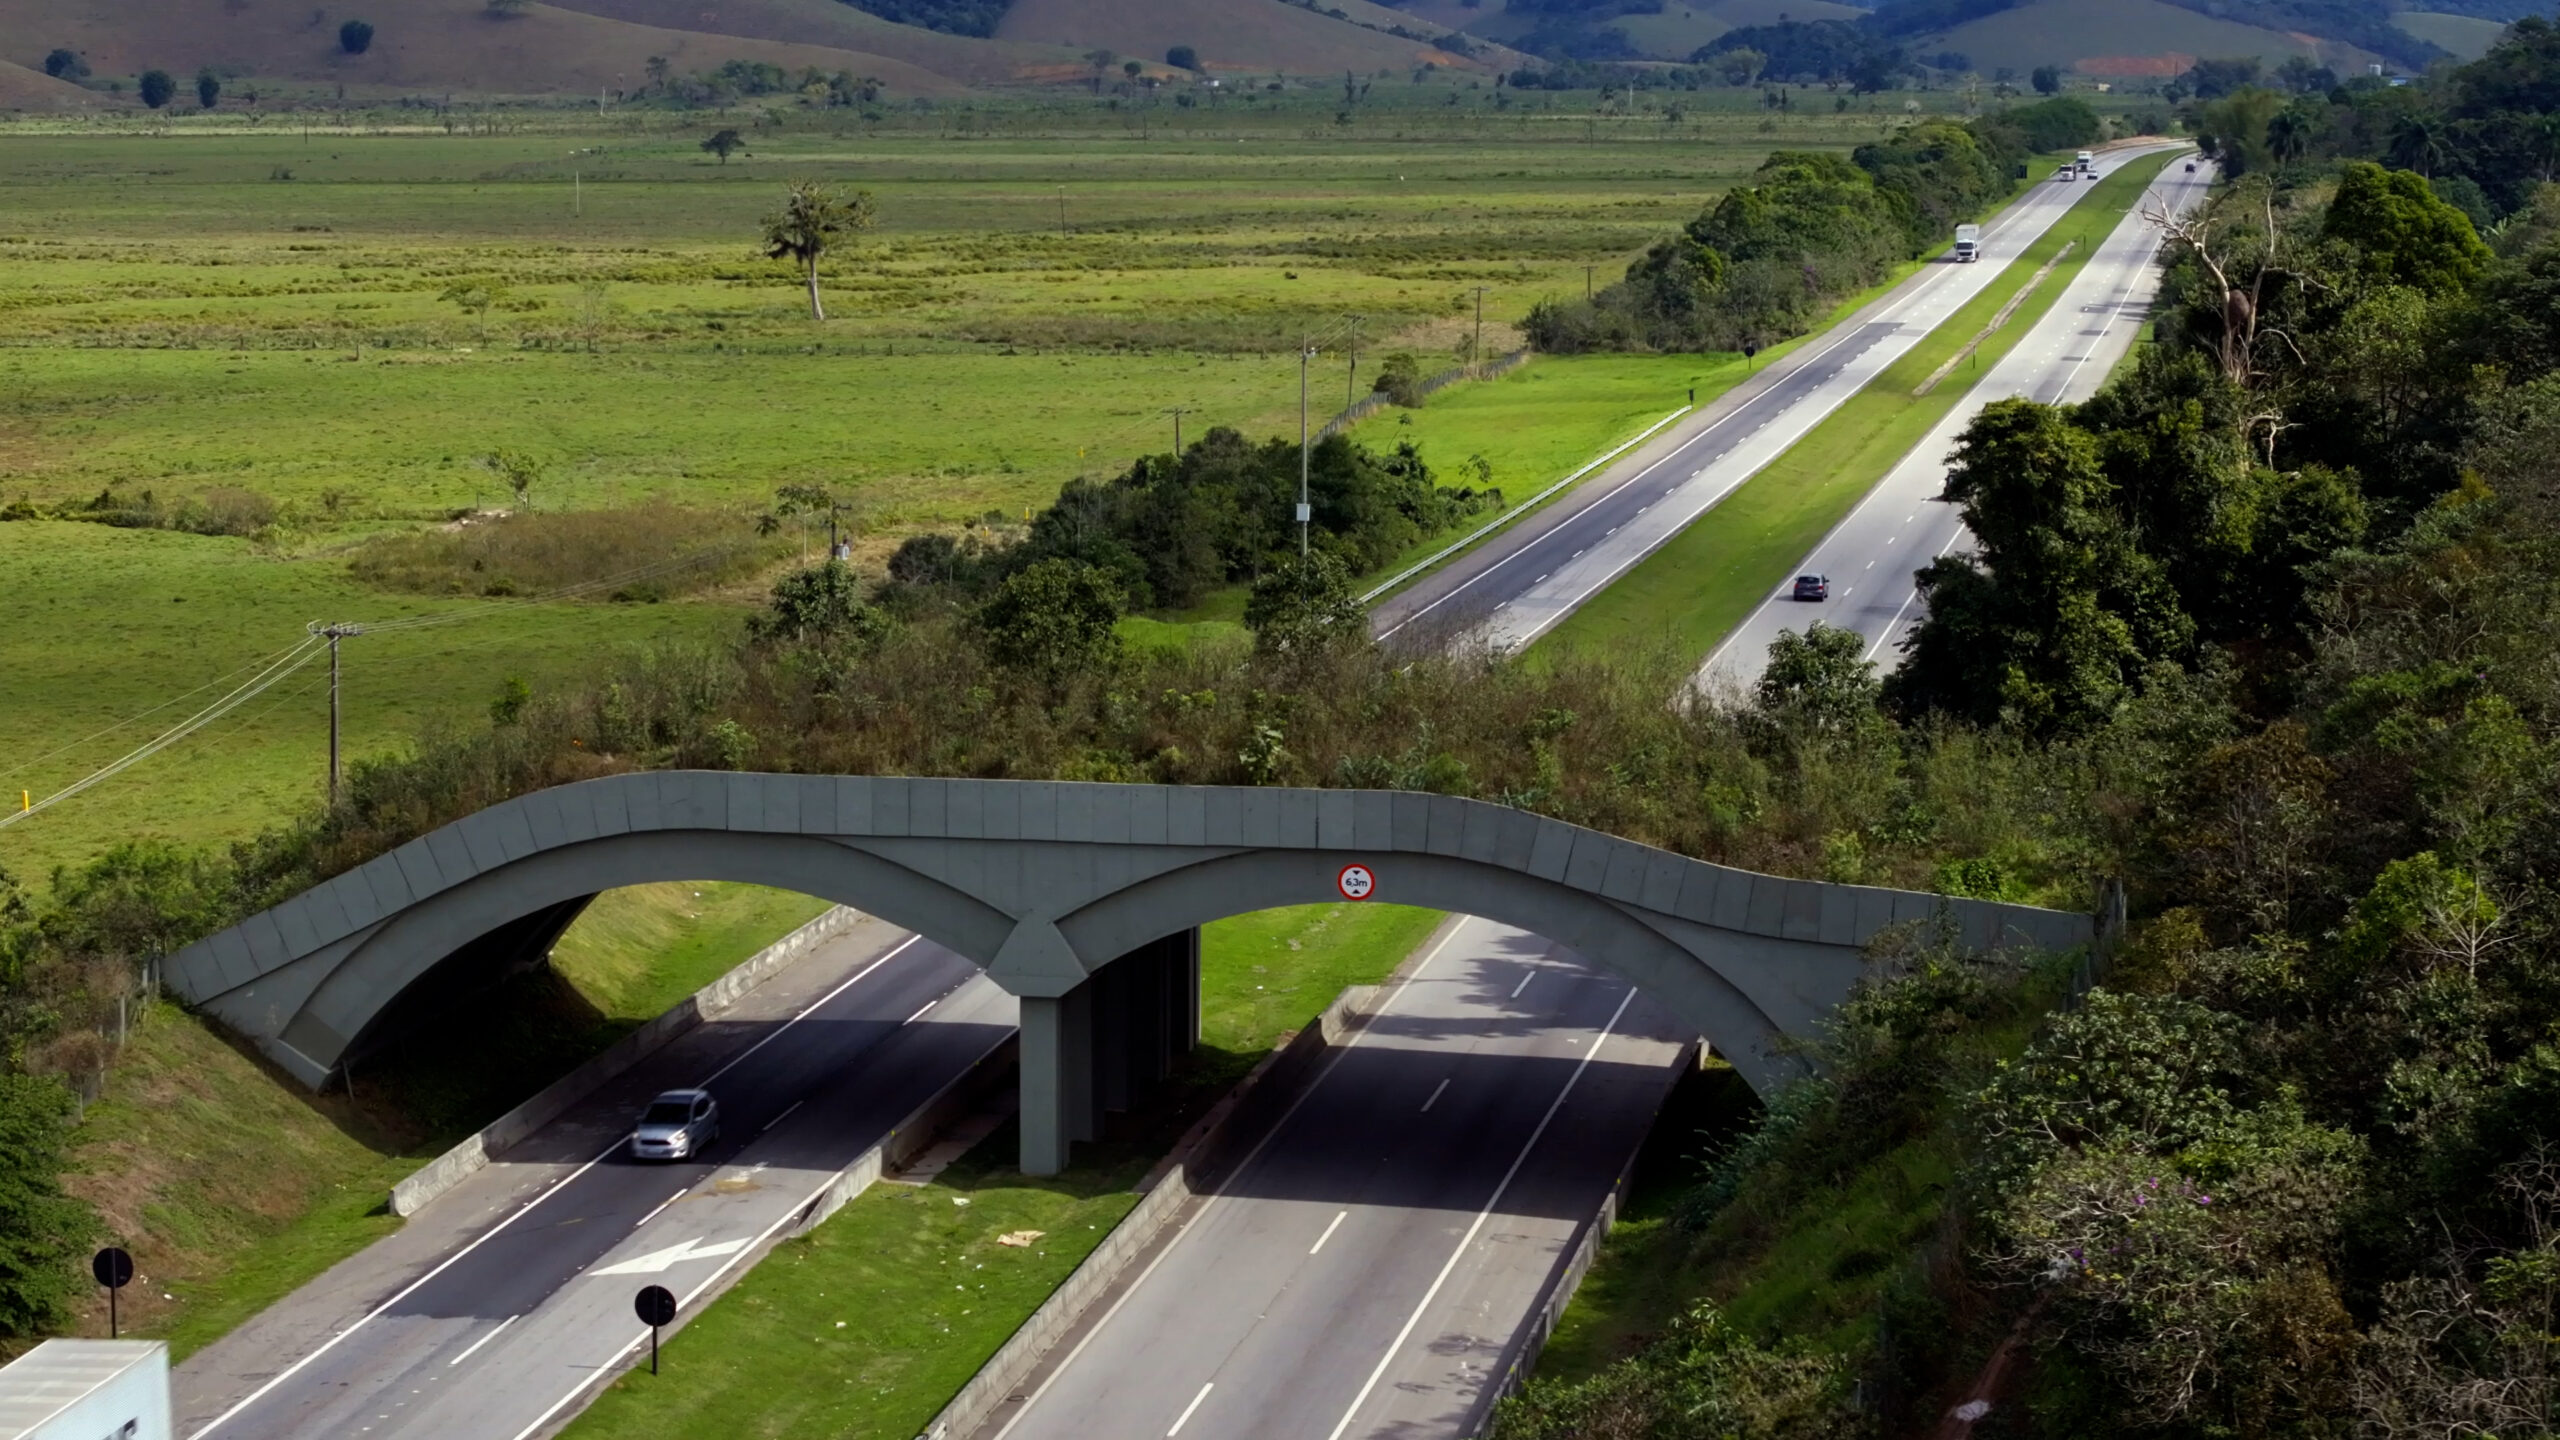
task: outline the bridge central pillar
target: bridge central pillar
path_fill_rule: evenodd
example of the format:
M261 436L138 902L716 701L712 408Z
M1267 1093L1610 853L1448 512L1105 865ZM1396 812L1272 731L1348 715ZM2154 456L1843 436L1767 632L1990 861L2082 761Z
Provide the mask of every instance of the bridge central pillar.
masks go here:
M1158 940L1111 961L1064 996L1020 999L1020 1167L1028 1175L1054 1175L1067 1167L1073 1141L1099 1139L1104 1112L1130 1110L1145 1086L1164 1079L1176 1059L1196 1046L1199 1030L1199 934L1195 928Z

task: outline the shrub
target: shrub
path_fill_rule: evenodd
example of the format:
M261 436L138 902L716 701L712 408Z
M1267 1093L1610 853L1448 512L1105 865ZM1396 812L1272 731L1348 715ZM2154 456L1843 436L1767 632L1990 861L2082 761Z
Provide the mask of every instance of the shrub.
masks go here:
M1115 627L1123 607L1120 588L1098 567L1071 560L1042 560L1007 578L977 616L989 659L997 665L1057 685L1072 675L1090 673L1108 665L1119 653Z
M155 109L163 108L175 96L177 88L175 80L168 72L156 69L145 72L138 79L138 95L148 107Z
M219 77L209 68L199 72L194 83L201 108L208 110L215 108L221 94L222 86Z
M88 1292L77 1262L100 1229L93 1210L64 1191L60 1180L69 1162L71 1095L58 1083L28 1075L0 1073L0 1235L7 1239L0 1247L0 1340L31 1338L62 1329L71 1320L73 1301Z
M1196 72L1201 68L1196 49L1188 45L1175 45L1168 50L1165 58L1167 64L1176 68Z
M341 24L338 35L341 52L350 55L362 55L369 50L375 35L375 27L364 20L351 19Z
M75 52L66 48L56 48L48 53L43 64L44 73L54 78L75 82L86 78L90 73L90 68L82 57Z
M532 513L457 522L433 531L377 538L355 552L349 572L364 583L404 593L536 595L571 592L592 598L656 598L691 593L747 576L782 551L782 541L760 538L742 515L654 503L613 510Z

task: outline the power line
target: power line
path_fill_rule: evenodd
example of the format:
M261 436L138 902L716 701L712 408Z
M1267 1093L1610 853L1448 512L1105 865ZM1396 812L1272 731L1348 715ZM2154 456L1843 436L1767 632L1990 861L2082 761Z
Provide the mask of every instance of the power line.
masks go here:
M0 778L8 778L118 731L191 698L246 672L262 669L307 642L297 644L224 673L192 689L73 741L0 771Z

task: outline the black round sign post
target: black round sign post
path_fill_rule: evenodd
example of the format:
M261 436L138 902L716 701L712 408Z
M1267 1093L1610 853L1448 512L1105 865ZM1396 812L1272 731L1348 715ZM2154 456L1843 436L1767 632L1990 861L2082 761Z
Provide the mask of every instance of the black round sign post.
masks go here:
M135 1272L134 1263L129 1253L120 1247L111 1246L100 1249L93 1257L91 1270L98 1283L108 1289L110 1297L110 1324L111 1338L119 1338L120 1322L117 1293L133 1279Z
M658 1374L659 1329L675 1318L677 1307L675 1297L664 1286L650 1285L640 1290L635 1298L635 1310L639 1319L651 1327L651 1370L653 1375Z

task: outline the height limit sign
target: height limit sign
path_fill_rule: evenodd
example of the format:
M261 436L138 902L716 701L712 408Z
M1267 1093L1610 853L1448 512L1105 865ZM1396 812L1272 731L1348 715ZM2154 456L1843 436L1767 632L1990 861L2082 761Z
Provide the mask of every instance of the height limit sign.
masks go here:
M1347 900L1365 900L1372 896L1376 887L1376 880L1371 870L1364 865L1354 864L1342 868L1337 880L1338 891Z

